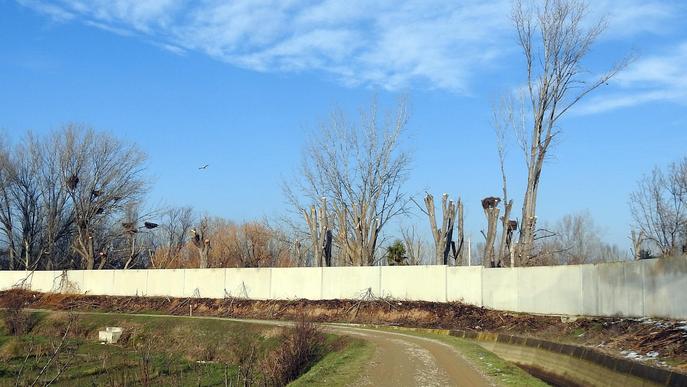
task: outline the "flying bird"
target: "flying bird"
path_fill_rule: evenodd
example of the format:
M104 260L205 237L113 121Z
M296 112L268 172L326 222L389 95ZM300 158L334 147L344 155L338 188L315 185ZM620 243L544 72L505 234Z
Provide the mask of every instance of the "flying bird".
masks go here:
M209 164L206 164L198 168L199 170L203 170L208 168Z

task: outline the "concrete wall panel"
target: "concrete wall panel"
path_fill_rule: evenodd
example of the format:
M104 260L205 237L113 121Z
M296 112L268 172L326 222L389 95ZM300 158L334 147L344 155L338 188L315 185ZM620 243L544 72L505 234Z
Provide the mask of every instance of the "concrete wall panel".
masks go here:
M595 265L580 265L579 267L581 279L582 294L581 307L580 315L587 315L596 316L600 314L599 309L598 275L598 272Z
M61 292L62 276L63 272L59 271L34 271L31 277L31 290L39 292L49 293L52 292Z
M381 266L381 293L382 297L391 297L395 299L418 300L440 302L446 302L446 266Z
M527 311L532 313L551 314L564 314L575 315L580 313L582 302L581 296L582 292L582 283L580 271L578 266L557 266L555 267L543 267L517 268L518 274L517 280L518 284L517 292L518 296L518 311Z
M495 309L513 311L519 311L518 307L517 282L518 275L520 268L504 268L500 269L490 268L485 268L482 272L482 298L484 307Z
M65 281L61 281L60 288L61 293L73 294L83 294L86 285L85 282L85 274L88 271L82 270L75 270L73 271L67 271L67 277Z
M143 296L147 295L147 275L150 270L117 270L114 274L113 290L112 295L121 296Z
M190 297L213 298L225 298L225 287L226 269L214 268L212 269L185 269L184 290L184 297Z
M270 286L271 268L232 268L226 269L225 288L228 296L250 299L270 299Z
M381 274L381 267L376 266L372 267L334 267L323 269L322 288L322 299L359 299L369 288L374 296L380 296Z
M271 294L270 298L275 299L302 299L300 298L315 300L322 298L322 268L310 267L302 267L298 268L271 268Z
M644 283L643 281L644 315L656 317L680 319L687 319L687 258L669 258L641 261L643 265Z
M640 261L636 262L629 262L623 265L624 278L623 289L624 293L623 295L627 300L626 308L622 309L622 315L631 316L640 316L644 315L643 278L643 270L644 266L643 262Z
M478 306L482 306L482 266L473 266L471 267L447 267L447 278L446 282L447 290L447 302L458 301Z
M147 277L146 292L146 296L159 296L180 297L184 297L184 285L185 269L152 269L148 271Z
M7 290L19 287L30 288L30 272L22 271L2 271L2 276L0 276L0 290Z
M116 270L91 270L83 272L83 287L79 288L82 293L92 295L112 295L114 292L114 278Z
M599 296L598 299L598 310L600 315L608 316L623 315L624 312L630 309L629 307L627 293L625 287L625 263L610 263L608 264L598 264L594 265L597 273L598 289Z

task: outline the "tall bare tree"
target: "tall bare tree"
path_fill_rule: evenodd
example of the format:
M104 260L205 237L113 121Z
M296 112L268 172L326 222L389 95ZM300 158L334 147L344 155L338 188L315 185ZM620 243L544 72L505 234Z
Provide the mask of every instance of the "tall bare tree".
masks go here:
M495 131L497 143L497 151L502 182L503 206L503 215L501 218L501 233L496 258L499 263L509 261L510 266L514 266L513 257L514 253L513 234L517 229L518 221L510 219L513 203L513 201L509 199L506 169L507 133L510 128L520 131L522 127L520 123L516 122L516 114L514 107L513 98L506 97L501 100L499 104L493 107L492 125Z
M76 235L73 240L72 246L82 260L82 267L89 270L95 269L96 257L100 259L99 267L103 267L108 254L101 249L108 244L103 239L106 234L104 230L108 220L112 220L114 214L122 213L129 203L138 201L145 190L146 186L142 176L145 154L134 145L126 144L107 134L95 132L91 129L70 125L63 130L59 137L60 141L56 145L60 151L60 162L63 181L66 186L73 210Z
M552 142L560 132L559 121L566 112L588 94L600 86L605 84L625 65L626 61L613 66L609 71L590 81L584 73L582 62L593 44L605 28L604 21L590 24L586 21L587 9L586 2L579 0L563 0L527 1L515 0L512 15L519 44L522 49L526 64L528 109L531 116L529 123L529 133L524 133L521 137L521 146L525 149L528 177L523 202L521 223L517 257L521 264L527 264L532 255L536 222L537 197L544 161L549 153Z
M303 197L310 202L317 202L324 196L331 205L330 216L339 263L345 265L374 265L380 257L378 253L381 231L389 221L407 210L407 199L402 187L406 179L410 157L400 149L401 136L406 126L408 118L406 104L403 100L394 112L381 119L375 101L368 110L362 111L359 122L350 122L341 111L335 111L328 120L320 125L318 133L311 138L305 149L300 179L291 184L285 184L285 193L299 214L303 214L304 206L300 204Z
M73 211L69 203L69 198L60 167L59 138L61 131L52 134L44 141L39 141L34 147L39 148L42 166L39 173L42 203L42 231L41 256L42 266L48 270L58 267L65 268L68 262L70 237L71 239L73 228Z
M630 208L638 231L644 239L658 249L663 256L686 254L687 245L687 157L679 161L671 164L665 172L659 168L655 168L649 176L645 176L639 181L637 189L630 195Z

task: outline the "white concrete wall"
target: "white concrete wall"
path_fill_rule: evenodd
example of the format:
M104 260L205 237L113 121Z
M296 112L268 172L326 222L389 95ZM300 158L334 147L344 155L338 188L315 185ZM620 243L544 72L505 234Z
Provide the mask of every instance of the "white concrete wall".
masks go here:
M373 296L379 297L381 294L381 267L376 266L370 267L335 267L323 269L322 286L322 299L355 299L360 298L370 288Z
M295 268L271 268L270 299L306 299L315 300L322 299L322 268L312 267L299 267Z
M517 310L545 314L580 314L582 302L581 293L581 274L579 266L557 266L550 267L516 268L517 276Z
M107 293L108 295L123 296L147 296L147 282L148 270L116 270L114 273L114 278L112 287L112 291Z
M517 292L518 286L518 269L508 269L483 269L482 274L482 306L494 309L514 311L521 311L518 307L518 296Z
M471 267L447 267L446 279L447 293L447 302L457 301L479 306L482 306L482 266L473 266Z
M383 266L381 269L381 296L407 300L416 300L440 302L446 302L446 266Z
M155 270L147 270L146 296L152 296L184 297L185 279L186 270L182 269L159 269Z
M62 272L56 271L36 271L31 274L29 278L30 282L30 289L34 291L43 292L59 292L60 290L61 278Z
M646 316L687 319L687 257L628 262L570 266L490 269L479 267L416 266L384 267L286 268L179 269L175 270L120 270L66 271L66 282L61 271L0 271L0 291L21 286L43 292L67 292L98 295L192 297L223 298L228 296L252 299L358 299L370 288L373 296L410 300L444 302L458 301L494 309L531 313L638 317Z
M80 289L82 293L93 295L111 295L114 291L114 282L115 270L93 270L83 273L83 285Z
M232 268L226 269L225 288L228 296L240 298L253 299L270 299L270 289L272 269L268 268Z
M184 297L221 298L225 298L225 289L226 269L213 268L215 269L185 269L184 288Z
M687 291L687 259L677 258L664 259L643 261L644 279L643 286L644 314L650 316L675 316L683 319L687 318L687 299L684 298Z

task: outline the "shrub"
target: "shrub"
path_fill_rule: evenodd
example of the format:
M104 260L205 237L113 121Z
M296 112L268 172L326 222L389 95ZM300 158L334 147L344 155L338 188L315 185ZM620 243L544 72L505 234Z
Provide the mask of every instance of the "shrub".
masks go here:
M12 292L8 292L4 301L6 309L3 317L5 326L9 335L19 336L29 333L37 321L34 314L30 313L25 310L25 302L22 295Z
M325 349L324 335L317 325L307 320L303 317L294 327L286 333L280 346L268 354L263 361L262 367L266 380L270 385L283 386L294 380L308 369L318 360L324 355Z

